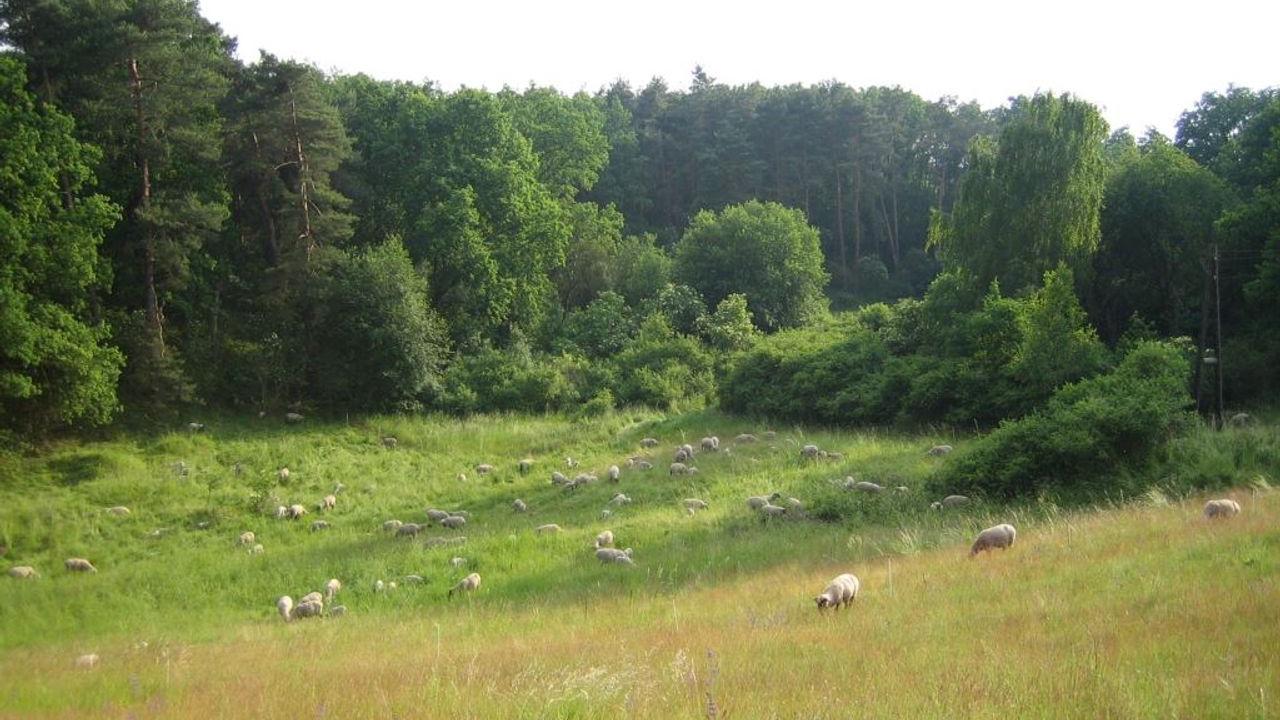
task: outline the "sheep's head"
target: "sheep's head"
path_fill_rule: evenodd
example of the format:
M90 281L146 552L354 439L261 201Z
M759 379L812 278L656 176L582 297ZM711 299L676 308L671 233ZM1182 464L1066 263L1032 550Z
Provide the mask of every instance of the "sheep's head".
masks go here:
M820 611L831 606L833 604L829 596L825 593L819 595L814 598L817 608Z

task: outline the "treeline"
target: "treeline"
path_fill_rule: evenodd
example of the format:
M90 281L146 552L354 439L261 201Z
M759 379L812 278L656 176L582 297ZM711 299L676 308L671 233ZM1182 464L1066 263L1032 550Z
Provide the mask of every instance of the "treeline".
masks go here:
M1039 95L992 110L947 99L930 102L899 88L725 86L697 69L687 91L655 80L637 92L622 81L597 93L566 96L550 88L442 91L434 86L336 75L265 54L251 65L234 59L235 44L189 0L0 0L0 88L4 101L0 125L0 426L21 432L103 424L121 412L160 419L199 402L231 408L601 410L620 403L675 404L724 398L745 412L793 413L725 386L755 356L796 333L823 333L839 353L846 336L910 327L914 341L883 338L889 353L910 359L896 371L920 407L846 404L807 418L839 422L930 420L990 422L1029 411L1062 383L1109 368L1110 350L1089 351L1094 362L1041 376L1015 340L989 352L983 333L1030 328L1038 297L1064 315L1040 314L1103 348L1132 337L1191 336L1203 347L1215 246L1229 392L1247 398L1277 392L1278 239L1280 102L1273 91L1210 93L1181 119L1177 139L1108 132L1096 108L1068 96ZM866 385L871 366L843 361L846 369L805 380L811 392L835 395ZM1003 403L956 391L986 381L969 366L984 361L1012 395ZM854 319L830 324L828 307L875 304ZM1054 361L1052 327L1037 351Z

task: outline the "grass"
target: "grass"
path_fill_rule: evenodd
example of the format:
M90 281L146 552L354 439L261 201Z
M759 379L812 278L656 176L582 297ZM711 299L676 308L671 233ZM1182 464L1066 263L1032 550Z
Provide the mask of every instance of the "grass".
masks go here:
M664 440L654 457L664 465L675 442L761 429L734 418L708 412L674 416L627 412L579 424L552 417L386 418L294 428L229 420L200 435L174 434L60 446L0 463L0 543L9 546L6 564L33 564L45 576L32 583L0 578L0 716L215 717L983 717L1275 717L1280 679L1280 499L1264 482L1232 493L1244 506L1242 517L1212 525L1199 518L1200 502L1154 492L1141 502L1070 512L1047 503L935 513L918 490L936 463L923 449L966 438L778 428L778 440L695 458L700 475L674 480L659 469L565 493L545 481L568 454L599 471L633 453L646 434ZM818 504L834 492L829 480L850 474L912 489L905 494L861 497L845 523L793 522L762 524L743 507L744 496L774 490ZM434 549L381 534L384 519L420 520L426 506L471 510L465 547ZM343 579L348 618L285 624L274 615L274 597L317 589L329 576ZM326 533L267 517L257 506L316 501L339 481L347 485ZM819 616L809 600L833 574L852 570L863 579L864 594L851 611ZM1006 519L1021 530L1014 550L967 562L966 543L978 528ZM601 566L590 553L590 539L607 527L636 552L637 567ZM444 590L471 570L484 575L482 590L462 600L444 601ZM846 454L838 463L802 463L794 449L808 441ZM101 572L77 577L60 570L63 557L89 556ZM233 541L242 530L255 530L267 553L251 557ZM411 573L427 581L377 595L372 584ZM635 500L605 521L599 512L619 489ZM712 509L688 518L678 500L695 496L711 500ZM1233 438L1221 455L1264 452L1253 440ZM547 521L567 528L559 537L536 537L530 530ZM76 669L73 659L88 651L103 657L95 670ZM515 461L529 454L539 463L528 478L515 473ZM101 508L122 504L134 510L129 518L111 518ZM480 461L498 466L493 479L473 477ZM293 471L288 486L273 481L281 464ZM530 503L526 516L508 508L514 496ZM378 444L387 433L400 439L393 451ZM264 490L277 498L252 504L249 497ZM466 568L450 567L453 554L467 558ZM1214 455L1194 468L1221 468Z

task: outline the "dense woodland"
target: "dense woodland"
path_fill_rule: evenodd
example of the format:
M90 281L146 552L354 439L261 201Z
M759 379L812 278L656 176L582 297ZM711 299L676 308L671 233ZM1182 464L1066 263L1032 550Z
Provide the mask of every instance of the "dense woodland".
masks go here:
M1189 386L1216 393L1201 348L1221 354L1227 403L1266 401L1280 388L1280 92L1237 87L1208 92L1178 120L1176 138L1109 129L1096 107L1072 95L1039 94L991 108L886 87L724 85L697 67L686 90L659 80L567 96L551 88L443 91L436 86L340 75L265 54L249 65L234 58L235 44L189 0L0 0L0 422L11 438L104 425L117 419L172 420L200 405L237 411L566 410L588 414L631 403L663 407L717 402L734 411L835 424L939 422L994 427L999 421L1092 423L1090 398L1134 404L1132 422L1105 435L1115 454L1182 421Z

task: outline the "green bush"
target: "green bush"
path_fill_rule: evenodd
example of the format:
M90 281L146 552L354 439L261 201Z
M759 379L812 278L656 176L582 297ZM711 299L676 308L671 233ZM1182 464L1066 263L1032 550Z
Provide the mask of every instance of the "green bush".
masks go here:
M1147 342L1137 344L1113 372L1062 387L1043 408L1019 420L1009 421L955 457L931 480L937 494L955 492L1001 498L1031 495L1043 491L1090 496L1134 492L1133 481L1172 437L1189 426L1187 383L1189 364L1185 351L1169 343Z
M687 404L696 405L706 401L715 393L715 381L712 357L695 338L675 333L662 315L653 315L644 322L638 335L627 347L614 358L612 363L617 379L615 393L622 402L661 408L671 408Z

